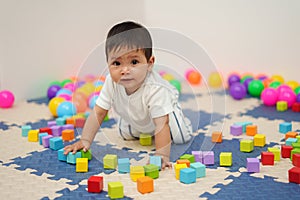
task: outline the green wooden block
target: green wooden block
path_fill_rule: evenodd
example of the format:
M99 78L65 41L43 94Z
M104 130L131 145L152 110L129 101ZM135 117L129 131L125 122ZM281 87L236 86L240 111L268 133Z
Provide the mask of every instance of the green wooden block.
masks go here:
M254 144L253 140L248 140L244 139L240 141L240 151L243 152L252 152L254 148Z
M281 111L282 112L287 110L288 109L287 102L285 101L279 101L276 103L276 107L277 111Z
M268 152L272 152L274 155L274 160L276 161L280 161L281 153L280 149L275 147L269 147L268 150Z
M143 133L140 134L140 138L139 140L141 145L144 146L151 146L152 144L152 135Z
M295 149L296 148L300 148L300 143L298 142L296 143L292 143L292 147Z
M123 184L120 182L109 182L108 185L108 196L112 199L123 198L124 196Z
M109 121L109 116L107 114L104 119L104 122Z
M291 155L290 159L292 160L293 154L297 154L295 153L300 154L300 148L296 148L291 151Z
M297 142L300 143L300 135L298 135L297 137L296 135Z
M148 176L154 179L158 178L159 176L159 167L157 165L151 164L147 164L149 165L144 166L145 174L145 176Z
M103 159L103 163L104 169L116 169L117 165L117 155L111 154L106 154Z
M195 162L195 158L194 155L190 154L185 154L179 157L181 158L179 159L184 160L185 159L190 161L190 163L194 163Z
M64 125L65 125L65 123L66 119L64 118L60 117L56 119L56 124L61 126Z
M81 151L82 158L88 158L88 160L91 160L92 159L92 155L91 150L89 150L85 152L82 150Z

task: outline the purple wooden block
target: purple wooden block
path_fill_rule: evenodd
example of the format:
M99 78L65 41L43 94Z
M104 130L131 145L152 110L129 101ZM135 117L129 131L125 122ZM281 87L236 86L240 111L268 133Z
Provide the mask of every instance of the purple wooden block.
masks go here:
M238 136L243 134L243 127L240 125L231 125L230 128L230 133L235 136Z
M42 137L42 144L45 148L49 148L50 145L49 140L54 137L51 135L46 136Z
M212 151L203 151L203 164L208 165L214 165L214 152Z
M195 161L196 162L201 162L203 165L203 152L201 151L192 151L192 155L194 155Z
M247 158L247 171L250 172L260 172L260 163L258 158Z
M51 127L52 131L52 135L55 137L58 137L62 135L62 127L60 126L53 126Z
M74 125L72 124L67 124L62 126L62 131L65 130L74 130Z
M56 126L56 121L50 121L46 124L48 124L48 127Z

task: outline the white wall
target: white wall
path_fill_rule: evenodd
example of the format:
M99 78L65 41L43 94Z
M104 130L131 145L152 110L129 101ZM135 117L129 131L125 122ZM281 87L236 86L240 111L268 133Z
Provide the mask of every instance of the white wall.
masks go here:
M174 30L189 37L203 47L219 68L225 75L232 71L274 74L281 74L287 79L294 79L299 81L300 23L300 1L296 0L193 0L186 1L166 0L132 0L128 1L108 0L10 0L0 0L0 90L9 89L15 93L17 100L44 96L49 82L56 80L61 80L77 73L80 66L94 48L103 41L109 28L115 23L128 19L137 21L149 27L159 27ZM187 63L162 52L156 52L158 64L170 64L183 70Z
M7 89L12 90L18 100L45 96L48 84L52 81L56 80L60 81L72 75L76 75L79 67L96 45L104 41L109 28L117 22L129 19L144 23L144 2L137 0L124 1L112 0L28 0L22 1L18 0L0 0L0 76L0 90Z
M146 14L146 25L150 27L162 27L177 31L189 37L203 47L214 61L217 66L225 75L233 71L243 72L251 72L255 74L264 73L268 75L281 74L286 80L293 79L300 82L299 73L300 58L299 54L300 50L300 0L195 0L181 1L169 0L145 0ZM157 60L163 63L170 62L170 58L158 54ZM176 60L173 64L177 67L183 63Z

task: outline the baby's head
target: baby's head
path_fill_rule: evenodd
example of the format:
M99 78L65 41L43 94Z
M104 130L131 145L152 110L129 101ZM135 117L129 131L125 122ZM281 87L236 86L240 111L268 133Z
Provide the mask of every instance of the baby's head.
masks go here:
M131 51L135 50L143 52L148 62L152 55L152 40L150 34L147 29L143 26L134 22L128 21L125 22L119 23L112 27L108 33L106 41L106 48L105 46L107 60L108 60L111 53L118 53L122 54Z

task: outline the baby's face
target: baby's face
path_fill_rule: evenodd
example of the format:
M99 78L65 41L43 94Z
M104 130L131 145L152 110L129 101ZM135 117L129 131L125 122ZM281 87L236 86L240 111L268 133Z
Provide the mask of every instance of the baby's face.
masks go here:
M151 70L154 62L154 57L151 57L148 62L142 50L134 50L126 51L126 49L121 50L117 51L113 51L109 53L108 59L108 63L110 74L114 82L115 82L125 87L127 94L129 95L135 92L142 84L146 78L147 72Z

